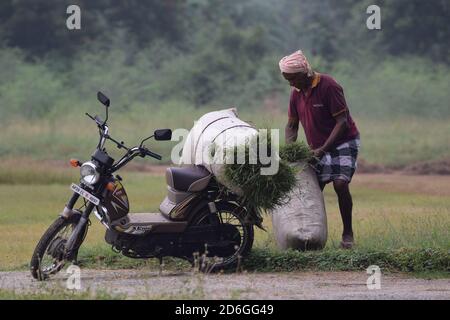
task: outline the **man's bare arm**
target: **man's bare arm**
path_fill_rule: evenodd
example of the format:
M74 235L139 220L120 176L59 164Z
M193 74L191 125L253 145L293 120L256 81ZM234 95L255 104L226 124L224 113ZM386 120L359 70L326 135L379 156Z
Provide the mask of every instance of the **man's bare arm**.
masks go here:
M339 138L345 133L348 128L348 126L347 117L345 113L342 114L336 117L336 124L327 140L321 148L314 150L314 153L318 156L319 156L330 149Z
M288 122L285 128L285 140L286 144L289 144L295 142L297 139L299 124L299 120L295 118L290 118L289 117Z

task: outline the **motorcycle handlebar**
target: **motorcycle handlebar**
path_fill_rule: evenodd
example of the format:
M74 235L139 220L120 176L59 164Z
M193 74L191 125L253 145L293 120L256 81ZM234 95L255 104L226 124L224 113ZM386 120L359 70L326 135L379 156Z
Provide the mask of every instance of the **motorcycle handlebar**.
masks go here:
M163 159L162 158L162 156L147 149L143 149L144 154L150 156L159 160Z
M105 125L105 121L102 120L98 115L94 116L90 115L89 113L85 113L86 115L87 116L92 119L92 120L96 122L96 123L99 127L103 127Z
M145 157L146 155L157 159L160 160L162 159L161 155L155 153L151 151L144 147L134 147L130 149L129 148L127 154L122 157L118 162L114 164L110 172L114 172L118 170L134 159L137 156Z
M162 160L162 156L158 154L151 151L144 147L142 149L142 146L139 150L142 156L150 156L158 160ZM119 142L114 139L110 136L108 135L107 131L101 134L101 142L103 138L104 139L108 139L114 142L120 148L124 148L129 151L131 150L125 146L123 142ZM88 113L85 113L86 115L87 116L97 123L97 125L103 129L104 125L104 123L102 119L98 116L97 115L94 117ZM103 148L103 145L100 141L100 143Z

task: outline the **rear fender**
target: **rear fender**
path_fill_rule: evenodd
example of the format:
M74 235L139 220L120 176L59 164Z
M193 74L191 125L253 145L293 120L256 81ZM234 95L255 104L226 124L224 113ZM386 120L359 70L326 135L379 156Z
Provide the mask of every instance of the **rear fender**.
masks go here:
M208 201L205 199L201 199L197 204L193 206L191 213L189 215L189 224L193 221L197 220L198 217L206 212L211 212L209 205L209 201Z
M227 204L231 205L237 209L238 214L245 218L246 222L249 224L254 224L253 221L249 220L246 214L246 209L241 206L239 202L231 198L227 199L221 199L218 201L214 202L215 209L220 208L221 204L225 205ZM209 205L209 201L202 199L194 208L190 217L189 222L197 220L198 216L207 212L212 213L211 209ZM215 217L212 214L211 217ZM219 222L218 218L216 222ZM212 223L216 221L211 221Z

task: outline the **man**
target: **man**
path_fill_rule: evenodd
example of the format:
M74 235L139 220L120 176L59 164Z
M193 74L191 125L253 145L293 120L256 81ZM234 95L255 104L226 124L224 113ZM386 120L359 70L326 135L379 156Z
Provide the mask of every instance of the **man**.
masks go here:
M352 225L352 197L349 190L349 184L356 168L356 162L359 146L359 133L346 104L342 87L329 75L314 72L300 49L290 55L283 58L278 63L283 76L293 88L291 93L288 114L288 122L285 129L286 143L296 142L299 124L301 122L308 143L312 149L315 156L318 160L315 166L320 186L322 191L327 183L332 182L338 198L339 207L343 223L343 228L341 248L352 248L354 241Z

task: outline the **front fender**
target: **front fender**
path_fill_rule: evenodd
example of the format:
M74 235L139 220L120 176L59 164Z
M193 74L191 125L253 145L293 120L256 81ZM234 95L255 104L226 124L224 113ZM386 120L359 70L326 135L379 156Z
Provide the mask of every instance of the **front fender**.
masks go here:
M80 219L82 213L79 210L75 209L70 209L67 207L65 207L61 213L58 215L67 220L72 218L72 217Z

